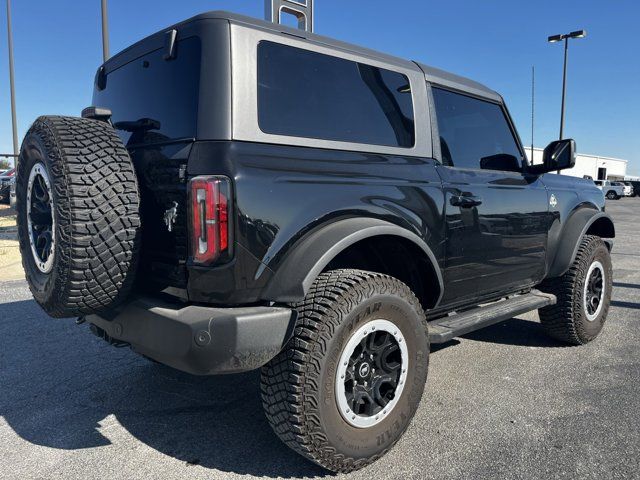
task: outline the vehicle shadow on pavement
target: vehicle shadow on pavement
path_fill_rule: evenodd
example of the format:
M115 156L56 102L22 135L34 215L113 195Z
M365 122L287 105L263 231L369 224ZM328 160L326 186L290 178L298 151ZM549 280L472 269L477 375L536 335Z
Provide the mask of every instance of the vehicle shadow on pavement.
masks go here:
M640 289L640 284L635 284L620 282L615 282L615 281L611 284L615 287L627 288L634 289Z
M640 303L624 301L612 300L611 302L611 306L624 308L629 309L640 309Z
M187 463L228 472L274 477L325 476L329 473L298 456L280 442L270 428L263 414L259 394L259 376L257 372L230 376L196 377L154 364L136 355L127 348L117 349L92 336L86 325L76 326L72 320L53 320L46 317L32 300L0 304L0 415L21 438L38 445L67 450L94 448L114 444L120 452L131 451L131 441L118 425L138 440L158 451Z
M545 347L549 348L558 347L566 347L567 345L557 341L548 336L544 331L540 323L534 321L517 318L510 319L465 335L462 338L478 341L500 344L531 347Z

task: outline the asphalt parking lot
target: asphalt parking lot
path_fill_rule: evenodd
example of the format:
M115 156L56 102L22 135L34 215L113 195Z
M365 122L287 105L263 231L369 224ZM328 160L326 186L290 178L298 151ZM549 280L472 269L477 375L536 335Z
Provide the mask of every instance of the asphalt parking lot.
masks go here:
M0 282L0 479L64 478L103 479L295 478L332 476L286 449L272 433L261 411L257 373L220 377L194 377L149 363L125 348L117 350L91 335L86 325L76 326L73 320L53 320L46 317L32 299L24 281ZM535 315L521 316L451 342L433 351L426 393L410 429L388 456L349 478L435 478L439 479L518 478L640 478L640 197L608 202L607 209L614 218L618 232L613 257L615 275L612 310L602 335L590 346L564 347L544 336Z

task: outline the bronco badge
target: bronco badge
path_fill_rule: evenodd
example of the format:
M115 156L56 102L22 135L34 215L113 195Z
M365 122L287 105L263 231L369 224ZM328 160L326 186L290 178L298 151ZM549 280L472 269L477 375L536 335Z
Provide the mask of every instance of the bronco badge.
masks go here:
M175 223L177 215L178 203L174 201L171 207L164 212L164 222L166 225L169 232L172 232L173 226Z

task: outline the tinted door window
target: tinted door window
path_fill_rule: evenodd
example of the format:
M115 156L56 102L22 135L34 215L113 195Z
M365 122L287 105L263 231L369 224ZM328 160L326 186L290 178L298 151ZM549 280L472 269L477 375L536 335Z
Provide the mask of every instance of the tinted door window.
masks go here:
M112 109L112 122L127 146L154 143L196 136L197 108L199 91L200 65L200 38L192 37L178 42L176 58L168 61L163 59L164 49L158 49L107 74L106 86L104 90L95 89L93 104Z
M522 156L503 111L499 105L438 88L432 88L437 117L443 163L462 168L500 170L519 170Z
M412 147L414 143L414 118L411 92L408 78L399 73L318 53L270 42L261 42L258 47L258 117L260 129L266 133L300 137L389 146Z

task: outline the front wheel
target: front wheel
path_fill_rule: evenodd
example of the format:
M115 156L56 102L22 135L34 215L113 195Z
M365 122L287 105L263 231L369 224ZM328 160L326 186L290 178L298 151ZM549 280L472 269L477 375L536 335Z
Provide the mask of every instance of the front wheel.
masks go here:
M381 457L396 443L408 426L420 402L427 376L429 344L425 315L417 299L408 287L397 279L381 274L356 270L334 270L320 275L311 288L304 301L294 306L299 315L293 336L283 351L263 368L261 379L262 400L268 421L281 440L295 451L325 468L337 472L349 472L363 467Z
M539 309L539 314L542 325L550 336L558 340L574 345L582 345L594 340L601 331L606 320L610 304L612 288L612 266L609 250L600 237L588 235L582 238L575 260L567 272L560 277L548 280L541 286L542 290L557 295L557 304Z

